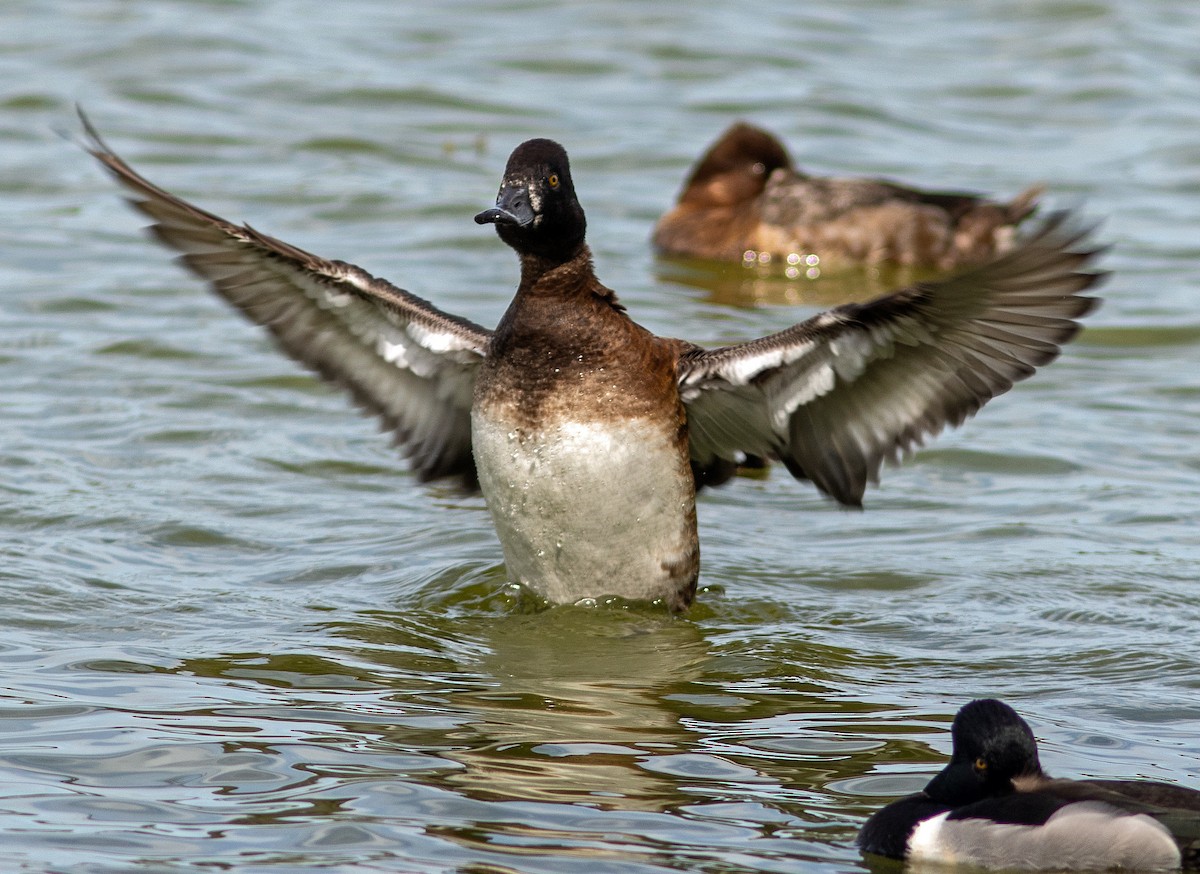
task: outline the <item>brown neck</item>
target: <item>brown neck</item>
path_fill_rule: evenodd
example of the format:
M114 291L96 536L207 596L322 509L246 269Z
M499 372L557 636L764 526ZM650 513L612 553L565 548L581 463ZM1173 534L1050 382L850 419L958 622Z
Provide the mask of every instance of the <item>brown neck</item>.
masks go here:
M575 276L583 276L591 272L592 267L591 254L585 243L573 255L565 260L548 258L538 254L524 253L520 254L521 278L520 287L522 291L536 289L548 276L565 277L554 281L565 283Z
M520 256L521 278L517 296L533 297L550 296L561 298L595 296L617 306L616 294L599 283L595 276L590 249L584 243L573 257L564 262L547 259L538 255L524 254Z

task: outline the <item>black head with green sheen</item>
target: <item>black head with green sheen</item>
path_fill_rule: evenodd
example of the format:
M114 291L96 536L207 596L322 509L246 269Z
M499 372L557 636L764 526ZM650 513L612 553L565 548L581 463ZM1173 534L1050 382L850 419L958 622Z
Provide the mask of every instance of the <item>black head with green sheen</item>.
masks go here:
M574 190L567 153L562 146L552 140L539 138L525 141L513 151L507 164L495 206L476 215L475 220L478 224L493 223L501 239L522 255L532 255L558 263L571 260L585 244L586 220Z

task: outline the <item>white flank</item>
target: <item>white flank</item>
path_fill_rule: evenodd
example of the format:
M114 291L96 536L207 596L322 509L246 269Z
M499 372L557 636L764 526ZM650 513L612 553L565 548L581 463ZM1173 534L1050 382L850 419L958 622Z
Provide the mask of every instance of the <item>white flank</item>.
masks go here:
M942 828L949 812L921 821L913 831L908 842L908 858L913 861L932 862L952 864L960 860L951 855L948 848L944 846L941 834Z
M1181 856L1173 838L1164 826L1148 816L1124 814L1101 802L1081 802L1066 806L1055 813L1041 826L1006 824L980 819L947 820L948 814L942 814L920 823L909 838L909 857L911 861L1010 869L1100 870L1118 868L1146 871L1176 870L1181 864Z

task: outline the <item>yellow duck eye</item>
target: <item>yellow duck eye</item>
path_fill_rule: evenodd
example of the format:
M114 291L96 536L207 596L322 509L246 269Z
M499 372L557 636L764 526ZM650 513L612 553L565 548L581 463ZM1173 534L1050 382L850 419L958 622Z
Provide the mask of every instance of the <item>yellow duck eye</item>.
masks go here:
M551 173L548 178L547 181L551 188L555 188L556 189L559 185L559 178L557 174Z

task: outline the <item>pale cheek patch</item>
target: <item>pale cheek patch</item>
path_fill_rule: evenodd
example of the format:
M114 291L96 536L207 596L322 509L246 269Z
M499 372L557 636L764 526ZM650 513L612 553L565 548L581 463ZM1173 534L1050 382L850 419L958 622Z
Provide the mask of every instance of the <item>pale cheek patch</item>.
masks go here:
M533 214L533 226L536 227L541 224L543 217L542 209L543 207L543 199L539 188L535 183L528 186L528 194L529 204Z

